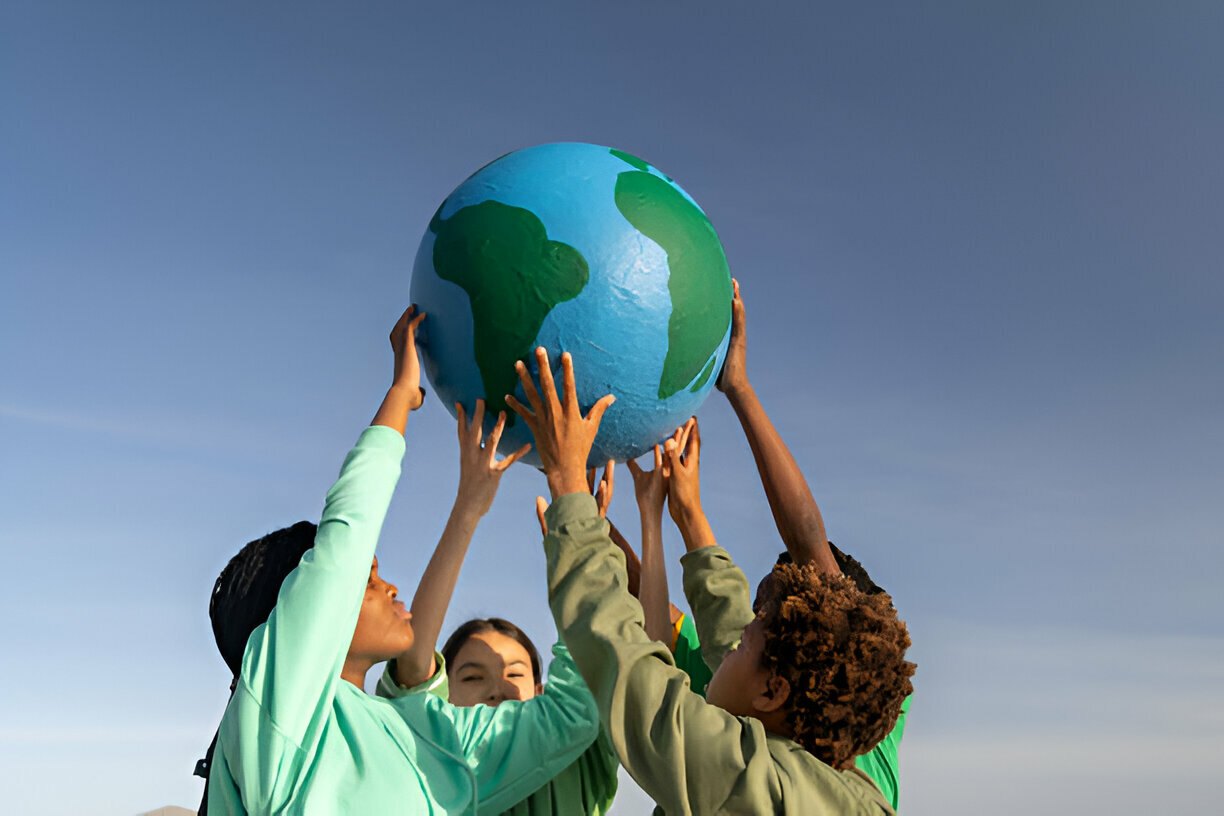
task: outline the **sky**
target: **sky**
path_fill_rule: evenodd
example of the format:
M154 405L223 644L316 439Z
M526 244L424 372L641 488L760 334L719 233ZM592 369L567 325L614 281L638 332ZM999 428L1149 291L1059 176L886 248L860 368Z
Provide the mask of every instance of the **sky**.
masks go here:
M1217 811L1223 790L1224 722L1217 700L1224 677L1224 539L1217 519L1224 490L1224 9L1213 3L669 3L242 4L13 2L0 9L0 543L0 785L14 814L133 814L168 804L195 807L202 785L190 775L223 712L229 680L212 642L206 603L217 572L245 541L318 512L345 453L375 409L390 377L386 333L407 301L414 250L435 207L471 171L513 148L567 139L615 146L643 157L683 184L716 226L747 303L750 377L810 481L834 541L865 563L908 621L919 671L901 756L901 811L910 814ZM443 631L473 615L509 615L544 647L553 636L532 504L544 483L527 468L511 471L474 541ZM452 419L435 399L410 421L406 465L379 547L381 571L410 593L441 531L458 476ZM703 407L703 493L715 533L756 581L780 548L748 449L728 404L716 393ZM635 529L631 483L625 470L612 516ZM626 781L615 814L648 813L646 799ZM666 531L673 594L679 598L678 535Z

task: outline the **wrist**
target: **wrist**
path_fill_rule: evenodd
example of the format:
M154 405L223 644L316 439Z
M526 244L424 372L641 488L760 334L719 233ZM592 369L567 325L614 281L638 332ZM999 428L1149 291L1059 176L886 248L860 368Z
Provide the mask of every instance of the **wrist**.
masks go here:
M551 495L554 500L564 495L581 492L589 492L585 471L572 469L564 470L548 470L546 476Z
M389 393L395 395L399 398L404 400L410 411L415 411L423 405L426 390L417 383L395 380L389 389Z
M467 528L474 529L484 514L479 503L465 495L461 488L454 502L450 516L451 523Z
M735 403L740 401L750 396L753 392L753 387L746 377L741 380L727 385L723 389L725 395L730 402Z
M713 546L717 543L712 530L705 515L695 518L689 523L681 527L680 531L687 551L692 551L706 547Z

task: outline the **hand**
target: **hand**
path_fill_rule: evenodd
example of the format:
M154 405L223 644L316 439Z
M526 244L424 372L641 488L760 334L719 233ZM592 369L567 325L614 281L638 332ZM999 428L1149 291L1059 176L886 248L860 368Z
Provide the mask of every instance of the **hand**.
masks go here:
M415 410L423 404L424 392L420 385L420 364L416 349L415 335L418 327L427 315L423 312L416 315L416 305L410 305L397 321L390 334L390 341L394 354L393 388L401 389L407 393L409 410Z
M654 466L652 470L643 470L635 460L629 460L627 464L634 480L635 493L641 516L647 518L660 519L668 491L667 481L664 471L662 447L656 443L653 450L654 458Z
M613 493L614 473L615 461L610 459L606 463L603 476L596 487L595 479L597 468L590 468L587 473L587 480L588 488L596 499L599 517L606 519Z
M716 388L730 396L749 385L746 363L746 315L738 281L733 278L732 323L728 349L722 369L716 381Z
M506 402L524 421L532 432L553 498L586 490L586 464L603 415L616 399L612 394L606 395L596 402L586 417L582 416L578 403L571 355L565 352L561 359L563 382L562 395L558 397L546 350L541 347L536 350L540 387L538 392L524 363L516 362L516 370L530 406L525 406L512 395L506 395Z
M497 447L504 429L506 416L504 411L499 413L498 420L487 440L482 443L485 402L478 398L472 421L468 424L462 404L456 403L460 457L460 475L456 507L464 509L478 518L486 514L490 508L502 475L506 469L529 451L531 446L526 444L499 462L496 458Z
M668 508L673 520L682 531L694 517L703 513L701 506L699 475L700 435L695 416L682 425L665 443L664 449L665 455L662 464L668 492Z

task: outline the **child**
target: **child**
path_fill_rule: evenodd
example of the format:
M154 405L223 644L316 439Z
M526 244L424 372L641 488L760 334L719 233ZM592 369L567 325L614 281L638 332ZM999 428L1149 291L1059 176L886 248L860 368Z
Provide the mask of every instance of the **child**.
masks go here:
M470 620L458 627L442 648L439 662L442 667L429 690L458 706L497 706L513 700L530 700L542 693L540 655L529 637L515 624L500 618ZM529 796L504 812L510 816L565 814L600 816L607 813L616 794L619 763L607 738L601 733L600 737L574 762ZM396 684L390 670L380 680L378 694L391 697L408 693Z
M733 280L732 328L726 361L716 383L734 409L749 442L778 532L786 547L785 559L800 565L812 563L823 573L848 575L864 593L883 593L857 561L834 547L828 540L821 512L799 467L765 411L748 378L746 356L746 313L738 282ZM903 734L910 700L906 697L895 726L875 748L857 758L856 765L873 779L895 809L899 801L898 749ZM751 620L754 612L745 607L734 613L744 625ZM734 629L738 621L730 620L713 627Z
M408 413L422 403L414 333L423 317L408 309L391 333L396 365L393 383L369 428L361 435L330 492L316 534L304 523L249 545L229 563L216 584L210 608L219 648L235 675L234 691L220 726L210 773L207 804L212 815L236 813L403 814L498 812L523 798L574 761L598 734L598 721L588 693L563 650L554 664L548 693L518 706L456 708L432 695L418 694L390 702L364 693L364 676L376 663L410 652L415 638L410 614L396 598L397 589L380 576L373 551L399 473Z
M486 446L481 446L484 401L478 399L471 423L467 424L462 406L457 404L460 447L460 479L457 499L442 537L426 569L411 605L415 638L412 647L387 664L376 692L384 698L399 699L427 691L457 706L498 706L507 701L529 701L543 693L540 656L533 643L519 627L499 618L466 622L448 639L439 656L433 651L477 522L488 510L504 467L526 452L525 448L497 464L493 459L506 417L501 413ZM618 763L609 743L601 735L576 760L504 812L513 816L556 814L601 816L607 811L616 792ZM553 652L565 654L560 643Z
M558 627L596 699L602 722L626 768L664 813L892 813L891 807L867 777L853 768L853 759L887 734L909 689L913 665L903 660L909 637L889 603L861 592L845 577L819 574L809 565L776 566L759 614L742 632L736 647L718 655L705 643L706 661L716 668L704 699L694 693L666 649L643 632L641 606L627 594L623 557L610 539L584 483L583 468L603 414L614 397L601 398L584 419L577 404L571 358L562 356L563 390L559 400L544 349L538 349L539 392L521 362L516 366L530 409L511 396L507 402L531 427L554 501L546 513L550 532L545 541L551 607ZM698 483L699 433L693 430L683 449L671 444L669 502L690 552L700 550L686 576L698 623L728 601L747 597L747 581L716 542L701 508Z

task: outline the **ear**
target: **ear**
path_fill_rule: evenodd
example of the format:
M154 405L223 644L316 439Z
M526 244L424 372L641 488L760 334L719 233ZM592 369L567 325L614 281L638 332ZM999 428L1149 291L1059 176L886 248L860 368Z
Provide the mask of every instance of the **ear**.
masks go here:
M538 696L544 693L544 687L542 683L537 682L534 687L534 692L536 696Z
M784 707L789 699L790 693L789 682L783 677L775 674L770 676L764 689L753 700L753 705L756 710L762 713L771 713L779 710Z

